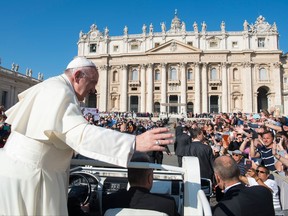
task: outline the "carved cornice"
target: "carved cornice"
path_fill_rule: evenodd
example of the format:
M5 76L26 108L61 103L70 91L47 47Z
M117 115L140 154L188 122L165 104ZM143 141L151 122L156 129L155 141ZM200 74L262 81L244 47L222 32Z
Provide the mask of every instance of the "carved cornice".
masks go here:
M168 85L171 86L180 86L181 83L180 80L168 80Z
M212 80L214 81L209 81L209 86L221 86L222 85L222 81L220 80Z
M141 82L138 80L129 80L128 85L131 87L137 87L141 86Z

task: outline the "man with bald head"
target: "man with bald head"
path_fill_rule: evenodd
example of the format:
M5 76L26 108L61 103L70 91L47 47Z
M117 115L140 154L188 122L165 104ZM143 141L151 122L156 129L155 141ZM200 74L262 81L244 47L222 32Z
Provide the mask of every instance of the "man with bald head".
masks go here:
M253 216L257 215L266 216L271 216L275 215L273 206L273 202L271 193L266 187L260 186L247 187L241 183L239 179L240 171L234 159L228 156L222 156L215 159L214 164L214 170L215 178L217 182L219 187L224 191L224 196L213 209L213 215L216 216L232 215L235 216Z
M11 134L4 148L0 150L0 179L1 183L0 192L0 215L68 215L67 208L67 201L68 181L70 161L74 151L86 157L121 166L126 166L135 150L143 152L148 151L164 151L164 147L158 144L165 145L172 143L171 137L166 128L160 128L149 131L138 136L129 135L91 125L83 116L80 107L80 103L89 93L95 93L95 87L98 82L99 76L96 65L91 61L83 57L77 57L68 64L64 74L49 79L30 88L19 95L19 102L6 112L7 118L6 122L12 125Z

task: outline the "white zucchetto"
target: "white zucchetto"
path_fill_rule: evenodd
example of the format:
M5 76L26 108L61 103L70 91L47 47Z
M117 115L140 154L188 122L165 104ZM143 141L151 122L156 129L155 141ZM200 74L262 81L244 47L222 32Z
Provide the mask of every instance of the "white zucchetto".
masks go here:
M78 56L76 57L68 64L66 69L70 69L84 67L96 67L96 66L93 62L89 60L84 57L80 57Z

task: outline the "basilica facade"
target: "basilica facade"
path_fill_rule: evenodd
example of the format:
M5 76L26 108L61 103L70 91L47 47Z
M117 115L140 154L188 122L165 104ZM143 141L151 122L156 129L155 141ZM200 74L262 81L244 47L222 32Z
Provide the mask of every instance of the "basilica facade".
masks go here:
M144 24L139 34L129 34L128 25L123 28L123 35L111 36L107 27L101 32L94 23L87 33L80 31L78 45L78 56L84 56L91 60L98 66L99 74L99 82L96 88L98 95L91 95L85 99L85 106L96 107L101 111L118 111L123 112L128 111L156 113L193 113L220 112L258 112L262 109L267 109L272 106L277 106L283 113L288 113L285 105L288 93L286 86L288 70L286 64L287 58L279 48L279 34L276 24L269 24L263 16L259 16L251 25L245 20L238 31L226 31L225 22L219 23L219 31L208 31L208 25L204 22L191 24L191 31L186 25L175 13L170 26L160 22L160 31L156 32L152 23L148 25Z
M26 70L26 75L22 74L23 73L18 72L19 67L20 66L13 63L11 69L5 68L1 66L0 67L0 105L2 105L7 109L11 107L17 103L18 101L18 94L19 94L29 88L43 81L43 74L38 73L38 79L32 77L32 69Z

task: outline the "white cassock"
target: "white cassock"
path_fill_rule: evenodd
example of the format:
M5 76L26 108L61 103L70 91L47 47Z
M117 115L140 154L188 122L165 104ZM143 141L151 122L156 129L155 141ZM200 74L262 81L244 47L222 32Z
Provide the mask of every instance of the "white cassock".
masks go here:
M83 155L91 158L126 167L134 151L135 143L135 136L130 135L90 125L87 122L82 115L78 101L71 84L65 74L49 79L41 83L30 88L19 95L19 102L6 112L7 118L6 122L12 125L12 132L4 148L0 150L0 215L68 215L67 210L67 199L68 181L70 161L74 150Z

